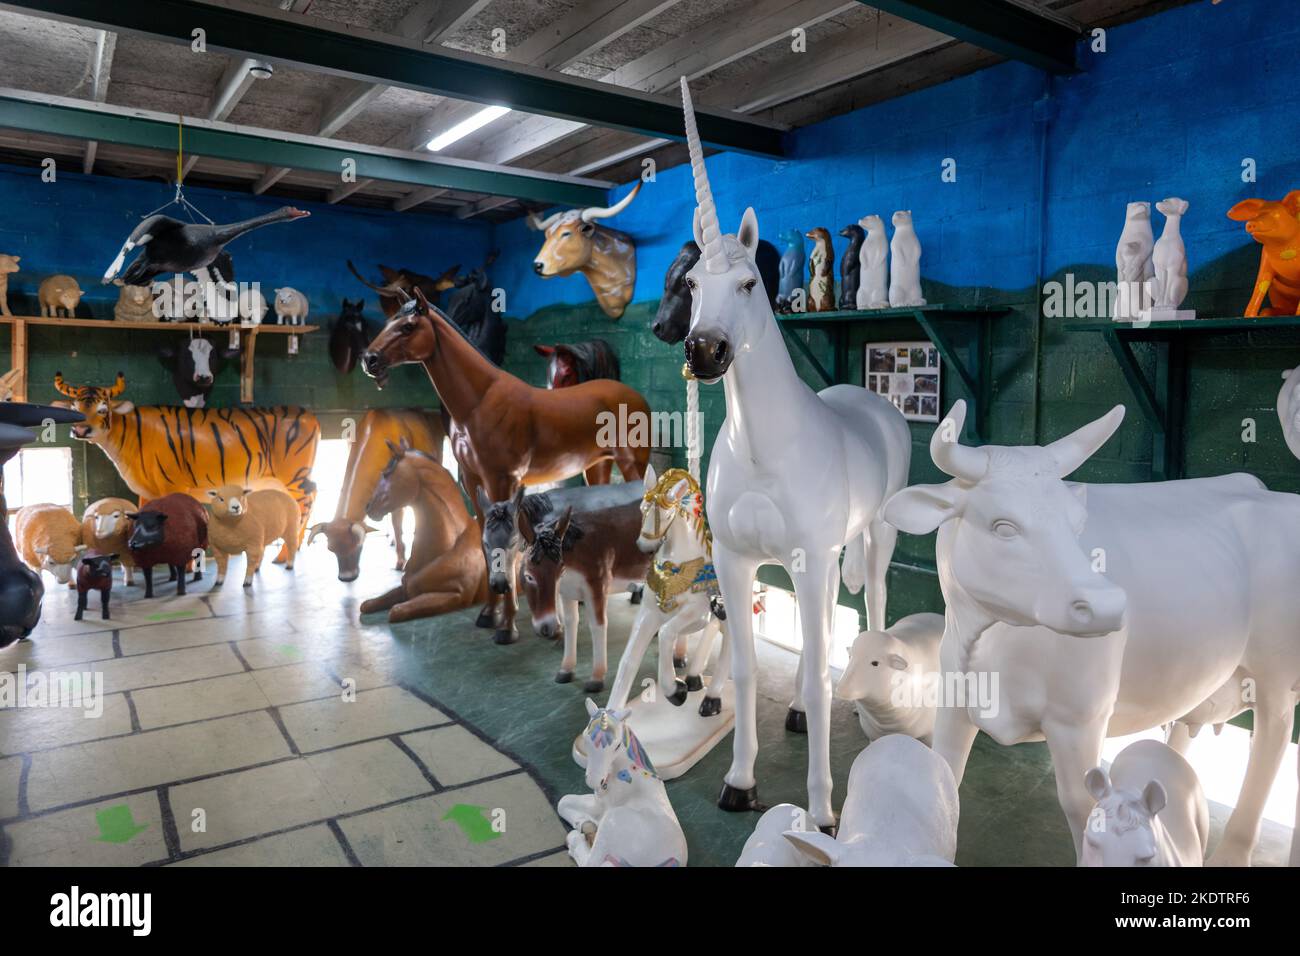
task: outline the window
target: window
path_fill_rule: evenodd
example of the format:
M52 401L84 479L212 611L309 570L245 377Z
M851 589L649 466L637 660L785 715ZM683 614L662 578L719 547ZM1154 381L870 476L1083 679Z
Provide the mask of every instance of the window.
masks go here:
M21 507L33 504L50 503L71 508L73 500L71 449L67 447L26 448L4 465L4 489L7 506L11 514Z
M756 634L772 643L798 653L803 648L803 637L797 599L794 592L756 582L754 596L755 615L754 628ZM855 609L837 604L832 618L832 642L829 659L830 666L841 669L847 665L849 648L859 632L859 615Z

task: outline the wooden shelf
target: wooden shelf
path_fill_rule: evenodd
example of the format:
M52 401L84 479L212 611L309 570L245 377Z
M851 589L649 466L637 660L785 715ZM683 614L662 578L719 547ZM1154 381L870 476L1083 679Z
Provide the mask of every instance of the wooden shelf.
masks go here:
M1152 431L1152 478L1157 481L1182 477L1185 445L1184 421L1187 398L1187 345L1190 338L1273 332L1291 329L1300 330L1300 316L1202 318L1184 321L1158 321L1139 323L1111 321L1065 323L1065 331L1100 334L1116 360L1139 410ZM1155 365L1152 375L1147 375L1132 348L1134 341L1151 344L1155 352Z
M11 368L21 370L14 384L14 401L26 401L28 382L28 327L49 327L94 328L106 330L118 330L168 332L186 331L202 333L227 334L237 329L240 334L240 367L241 403L253 403L253 371L257 337L264 334L289 335L302 335L318 330L318 325L257 325L237 323L222 325L210 322L145 322L26 316L0 316L0 325L12 326L11 353Z
M778 325L787 328L815 328L829 335L833 350L833 369L826 370L806 343L796 335L787 337L829 385L849 381L849 333L853 328L876 324L913 324L935 345L947 367L955 373L972 407L966 423L967 438L986 442L985 416L990 399L990 383L985 372L991 362L989 321L1010 313L1010 307L957 306L937 304L917 307L777 314Z

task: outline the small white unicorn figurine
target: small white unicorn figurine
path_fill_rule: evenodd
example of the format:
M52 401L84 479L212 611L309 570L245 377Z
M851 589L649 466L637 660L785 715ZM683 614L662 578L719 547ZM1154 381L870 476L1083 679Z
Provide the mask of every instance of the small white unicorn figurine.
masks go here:
M590 719L584 733L588 741L585 779L593 794L565 794L556 807L560 816L574 828L566 840L571 856L579 866L624 866L643 867L686 866L687 844L660 777L626 721L627 710L600 709L590 698L585 702Z
M714 639L724 627L712 611L719 594L711 551L711 538L703 510L703 501L698 482L684 469L669 469L659 478L651 466L644 477L645 493L641 508L642 524L637 544L643 551L656 553L647 584L648 595L640 608L620 662L607 707L624 708L651 638L659 634L658 684L672 704L679 706L686 701L688 692L703 689L702 672L709 659ZM721 691L729 676L730 645L725 636L720 658L699 711L701 716L715 716L721 712ZM686 680L675 677L674 648L686 635L701 633L696 649L689 655Z

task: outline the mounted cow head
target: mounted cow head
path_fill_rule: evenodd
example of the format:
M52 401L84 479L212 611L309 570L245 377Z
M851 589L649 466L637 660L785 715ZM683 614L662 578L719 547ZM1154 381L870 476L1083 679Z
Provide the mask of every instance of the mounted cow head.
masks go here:
M160 363L172 373L173 381L186 407L203 408L212 389L217 375L221 371L225 361L238 355L240 350L229 348L214 348L210 342L201 338L191 338L182 348L160 347L158 351Z
M934 465L954 479L942 485L913 485L893 495L882 513L888 523L912 535L939 530L936 551L940 582L949 610L983 624L999 621L1015 626L1044 626L1064 634L1082 637L1101 637L1122 627L1128 600L1124 590L1108 581L1094 566L1094 560L1077 541L1087 521L1086 486L1063 481L1106 442L1122 422L1125 407L1118 405L1103 417L1046 446L963 446L956 441L965 419L965 402L957 401L930 441Z
M630 237L622 232L597 224L598 220L613 217L625 209L638 196L642 183L638 182L632 191L614 206L570 210L554 213L543 220L534 213L529 213L528 224L546 236L533 264L535 272L544 278L582 273L590 284L602 309L612 318L620 318L633 294L636 273L635 247Z
M84 416L84 422L72 425L71 430L72 437L93 443L103 440L106 436L114 415L128 414L135 408L132 402L115 402L116 398L126 389L124 374L119 372L113 385L109 387L83 386L73 386L67 383L60 372L56 372L54 383L56 390L69 398L69 402L59 404L79 412Z

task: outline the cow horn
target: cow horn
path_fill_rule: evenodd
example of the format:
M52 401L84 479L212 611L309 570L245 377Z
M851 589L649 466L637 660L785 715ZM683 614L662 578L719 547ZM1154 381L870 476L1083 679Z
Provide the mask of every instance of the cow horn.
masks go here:
M109 398L115 398L125 390L126 385L124 373L118 371L114 384L109 388L108 392Z
M552 214L545 219L540 219L535 212L530 211L527 220L529 225L535 230L544 232L557 220L564 214L563 211L556 212Z
M589 207L583 210L580 216L584 222L613 217L624 210L637 196L644 181L639 181L633 190L615 205L606 207Z
M307 546L311 546L317 536L325 531L325 523L321 522L311 526L308 530Z
M959 440L966 413L965 400L958 400L950 410L947 416L934 431L930 445L931 456L934 463L940 470L951 477L970 482L978 482L987 471L988 460L986 452L982 449L962 445ZM953 437L948 440L949 433Z
M1058 476L1064 478L1076 470L1110 438L1122 422L1125 414L1125 406L1117 405L1105 415L1045 447L1058 465Z
M724 273L728 267L715 205L707 175L703 154L688 84L685 75L680 80L687 138L692 168L701 233L703 241L701 254L707 273Z
M54 385L57 391L68 397L75 398L77 393L75 389L66 383L61 372L56 372L54 379Z

